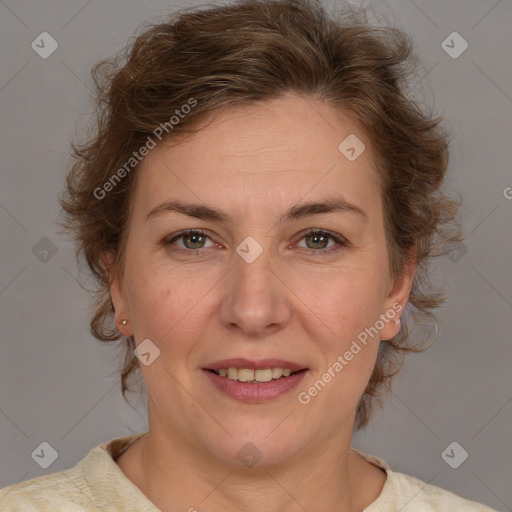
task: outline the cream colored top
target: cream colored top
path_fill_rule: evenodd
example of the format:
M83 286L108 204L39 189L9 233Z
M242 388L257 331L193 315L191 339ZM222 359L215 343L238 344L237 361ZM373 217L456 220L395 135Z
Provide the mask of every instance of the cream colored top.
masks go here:
M158 508L127 478L114 460L144 433L139 433L134 435L115 439L92 449L87 456L70 469L21 482L0 490L0 511L5 512L55 512L59 511L72 512L97 511L148 512L159 512ZM387 479L380 495L364 512L497 512L476 502L466 500L452 493L428 484L410 476L392 471L386 462L376 457L353 450L375 465L385 470Z

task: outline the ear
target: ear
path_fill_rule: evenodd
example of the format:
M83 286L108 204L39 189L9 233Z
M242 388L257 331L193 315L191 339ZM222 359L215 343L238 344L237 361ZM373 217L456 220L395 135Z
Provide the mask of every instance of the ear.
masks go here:
M380 338L384 340L388 340L393 338L399 333L401 328L400 319L407 305L417 266L416 259L416 246L410 250L410 260L405 262L401 275L391 281L389 291L384 304L386 309L382 312L388 320L385 324L383 329L380 332Z
M115 255L109 251L102 254L101 258L104 269L107 270L109 277L111 299L114 307L115 313L114 317L115 321L116 329L125 336L131 336L132 334L130 326L131 325L129 316L128 303L125 296L121 280L115 267ZM121 322L126 321L125 325Z

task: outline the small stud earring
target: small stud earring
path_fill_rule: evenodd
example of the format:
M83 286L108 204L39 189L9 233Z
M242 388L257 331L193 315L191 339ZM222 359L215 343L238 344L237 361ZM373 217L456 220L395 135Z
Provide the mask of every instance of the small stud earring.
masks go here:
M127 324L127 320L122 320L121 323L122 325L126 325Z
M399 325L401 321L400 318L396 320L393 322L397 325Z

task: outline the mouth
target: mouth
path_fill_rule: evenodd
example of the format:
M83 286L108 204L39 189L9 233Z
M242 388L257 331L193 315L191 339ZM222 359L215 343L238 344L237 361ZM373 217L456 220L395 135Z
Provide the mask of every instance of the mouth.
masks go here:
M210 364L202 369L205 374L210 377L210 382L221 391L239 400L253 402L260 402L276 398L294 389L308 372L309 368L293 362L277 359L269 359L254 361L239 358L220 361Z

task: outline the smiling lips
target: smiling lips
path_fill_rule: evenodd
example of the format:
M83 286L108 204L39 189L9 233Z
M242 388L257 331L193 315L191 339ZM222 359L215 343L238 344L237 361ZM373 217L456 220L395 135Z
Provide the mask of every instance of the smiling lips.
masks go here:
M254 402L258 402L275 398L293 389L303 378L308 369L299 364L278 359L268 359L257 361L252 361L242 358L219 361L208 365L203 370L215 386L222 391L240 400Z

